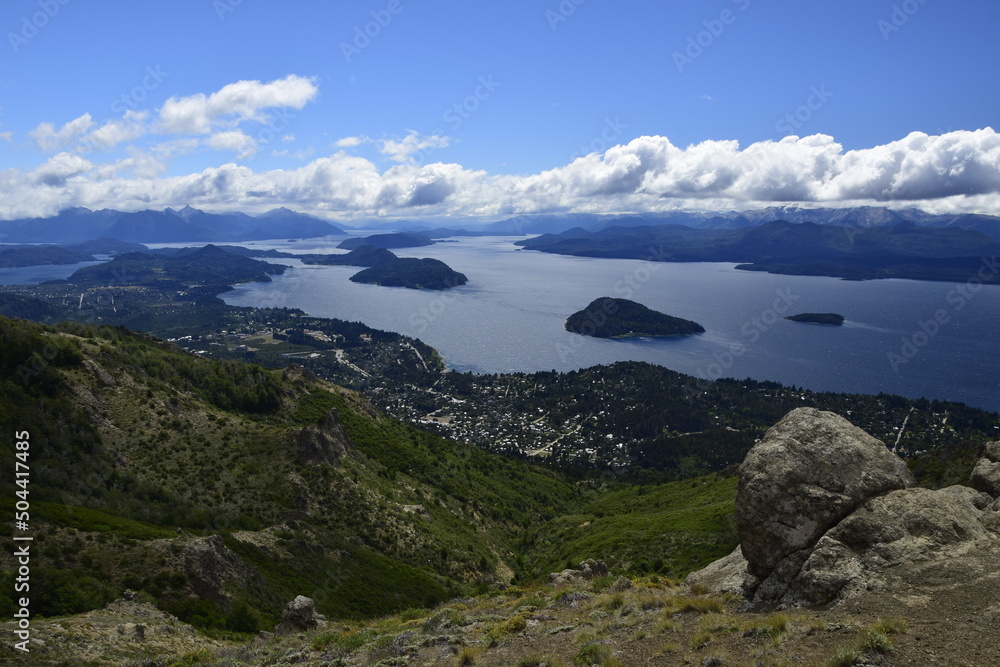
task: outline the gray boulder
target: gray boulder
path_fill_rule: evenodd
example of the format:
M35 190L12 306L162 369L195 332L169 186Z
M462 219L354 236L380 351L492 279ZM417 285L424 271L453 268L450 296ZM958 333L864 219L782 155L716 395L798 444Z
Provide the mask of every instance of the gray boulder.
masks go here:
M794 576L819 538L868 499L888 491L910 487L915 482L904 462L889 451L884 444L836 414L809 408L800 408L791 412L767 432L763 440L753 447L741 466L737 498L737 522L742 550L751 574L766 580L781 564L783 577Z
M300 595L286 605L282 612L281 623L276 627L275 632L281 634L293 633L313 630L326 625L327 619L323 615L316 613L314 601L310 598Z
M994 498L1000 497L1000 441L995 441L987 444L984 456L977 464L972 474L971 484L974 489L988 494Z

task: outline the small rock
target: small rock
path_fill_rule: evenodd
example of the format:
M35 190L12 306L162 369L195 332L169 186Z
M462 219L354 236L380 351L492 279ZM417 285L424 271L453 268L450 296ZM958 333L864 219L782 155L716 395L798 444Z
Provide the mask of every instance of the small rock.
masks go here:
M616 592L623 592L633 588L633 582L629 579L623 576L621 576L614 582L610 588L611 591Z
M146 628L144 624L128 623L117 625L117 631L119 635L138 641L144 641Z

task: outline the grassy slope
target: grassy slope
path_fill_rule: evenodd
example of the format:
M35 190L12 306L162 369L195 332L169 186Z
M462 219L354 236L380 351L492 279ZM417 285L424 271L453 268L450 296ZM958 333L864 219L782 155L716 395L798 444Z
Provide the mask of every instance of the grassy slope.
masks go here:
M674 577L681 577L732 551L738 542L734 511L736 477L710 476L652 486L628 486L599 494L575 512L548 522L527 540L538 573L556 571L590 557L604 559L613 571L637 573L658 572Z

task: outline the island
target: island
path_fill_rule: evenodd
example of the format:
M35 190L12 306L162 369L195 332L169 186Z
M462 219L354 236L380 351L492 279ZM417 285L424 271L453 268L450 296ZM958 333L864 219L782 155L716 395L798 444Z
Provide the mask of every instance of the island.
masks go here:
M381 262L356 274L349 279L353 282L392 287L403 287L413 289L443 290L467 284L468 278L463 274L455 271L442 261L430 258L419 259L396 257L388 261Z
M704 333L705 329L699 323L658 312L636 302L625 299L603 297L595 300L584 309L573 314L566 320L565 327L567 331L587 336L602 338L652 337L669 337Z
M809 323L836 326L843 326L845 320L844 316L833 313L804 313L786 317L785 319L794 322Z
M435 241L424 234L410 233L391 233L387 234L378 234L366 237L354 237L341 242L337 247L341 249L352 250L368 245L378 248L391 249L400 249L433 245Z

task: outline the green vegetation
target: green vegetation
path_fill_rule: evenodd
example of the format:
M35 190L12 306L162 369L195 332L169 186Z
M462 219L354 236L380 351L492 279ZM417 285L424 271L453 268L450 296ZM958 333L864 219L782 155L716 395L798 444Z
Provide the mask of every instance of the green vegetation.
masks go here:
M697 323L654 311L641 304L624 299L602 297L591 302L584 310L576 312L568 318L565 324L565 330L583 335L602 338L651 337L664 337L702 333L706 330Z
M857 637L851 644L838 649L827 663L828 667L850 667L855 665L868 664L879 661L882 656L895 650L895 644L891 635L908 633L907 624L904 619L879 619L860 628Z
M160 606L201 627L230 630L273 624L282 605L299 593L316 598L321 612L336 618L364 618L437 603L476 585L510 578L519 566L516 549L526 531L567 511L579 493L558 474L423 432L376 413L363 397L322 382L298 368L274 371L243 363L208 361L152 338L113 327L47 326L0 318L0 370L6 379L1 385L0 417L6 429L30 431L32 523L41 531L35 574L48 596L33 597L34 612L44 615L84 611L104 604L128 588L144 591ZM335 408L347 438L348 456L337 463L301 464L296 444L299 431ZM13 479L2 482L3 498L14 498ZM216 559L240 563L213 574ZM3 455L13 458L12 442L3 445Z
M588 557L599 557L615 572L627 572L635 575L657 573L677 578L731 552L738 542L734 512L736 478L713 475L699 479L675 482L654 486L626 486L593 494L594 499L575 512L552 520L526 538L523 549L535 554L536 572L558 571L568 562L575 564Z

